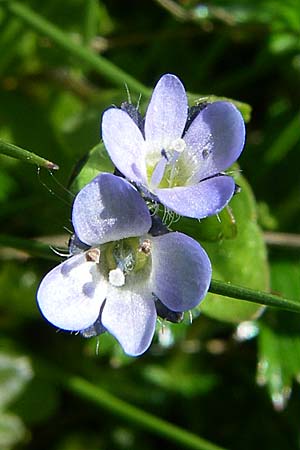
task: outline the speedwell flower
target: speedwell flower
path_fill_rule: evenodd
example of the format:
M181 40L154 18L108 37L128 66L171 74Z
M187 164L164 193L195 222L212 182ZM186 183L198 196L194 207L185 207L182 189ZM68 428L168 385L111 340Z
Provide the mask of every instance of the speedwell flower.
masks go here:
M38 290L37 299L42 314L54 325L65 330L81 331L83 335L88 336L107 330L118 340L126 353L133 356L141 354L149 347L154 333L157 315L156 304L163 305L165 317L170 312L182 312L195 307L207 292L211 277L211 265L206 253L198 243L191 238L179 232L175 232L154 236L148 233L151 227L151 217L146 204L138 192L129 182L112 174L102 173L80 191L73 202L72 219L77 241L82 243L86 250L81 253L75 254L48 273L42 281Z
M111 159L117 168L128 180L132 181L143 190L147 190L159 200L162 204L181 215L197 218L202 218L218 213L230 200L236 187L233 178L222 173L237 160L244 146L245 132L244 122L240 113L232 103L220 101L198 108L188 109L187 97L181 81L173 74L165 74L158 82L153 92L144 121L137 111L133 113L134 107L118 109L114 107L105 111L102 121L102 138Z

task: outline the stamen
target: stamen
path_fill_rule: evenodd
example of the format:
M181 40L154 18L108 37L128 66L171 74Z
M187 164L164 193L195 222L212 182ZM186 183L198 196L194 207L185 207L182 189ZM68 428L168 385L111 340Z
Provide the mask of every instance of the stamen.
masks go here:
M116 287L120 287L124 285L125 283L125 276L123 272L120 268L118 268L111 270L109 273L109 280L110 284Z
M165 169L168 163L168 159L165 158L167 157L162 157L157 164L153 171L151 178L150 185L153 187L151 188L156 188L160 184L162 180L164 175Z
M149 255L151 252L151 241L149 239L145 239L140 246L139 245L138 251L144 253L145 255Z
M94 262L97 264L99 264L100 258L100 249L98 248L92 248L88 250L85 255L86 259L86 261L90 262Z

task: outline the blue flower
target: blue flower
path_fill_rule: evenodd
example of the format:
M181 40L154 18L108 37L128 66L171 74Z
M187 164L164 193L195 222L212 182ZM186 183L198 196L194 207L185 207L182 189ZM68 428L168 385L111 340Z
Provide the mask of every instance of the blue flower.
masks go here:
M198 243L191 238L179 232L172 232L155 236L149 233L152 222L150 214L146 204L136 189L126 180L111 174L103 173L98 176L78 193L73 204L72 219L77 243L81 242L85 250L72 256L48 273L40 284L37 295L38 305L44 317L54 325L65 330L81 331L83 335L89 336L107 330L117 339L127 354L134 356L141 355L149 346L153 337L157 317L156 303L165 316L169 314L188 310L196 306L206 294L211 280L211 265L206 253Z
M153 195L161 203L178 214L195 218L203 218L220 212L230 200L235 190L235 184L233 178L223 173L238 159L244 145L245 129L243 118L235 106L229 102L219 101L199 108L189 109L185 90L180 80L172 74L165 74L158 82L153 92L144 121L134 108L110 108L103 114L102 125L102 138L111 159L117 168L126 178Z

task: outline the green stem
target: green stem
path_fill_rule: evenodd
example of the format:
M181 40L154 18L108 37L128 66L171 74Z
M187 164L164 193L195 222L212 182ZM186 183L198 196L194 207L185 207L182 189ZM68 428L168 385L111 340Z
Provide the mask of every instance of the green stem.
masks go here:
M294 312L296 313L300 313L300 302L291 299L287 299L282 297L265 292L252 289L216 280L212 280L210 285L209 292L235 299L247 301ZM39 241L29 239L25 239L4 235L0 235L0 247L8 247L20 250L26 251L29 255L51 260L60 261L60 258L52 251L50 246Z
M176 443L180 446L187 448L199 450L222 450L220 446L215 445L204 439L196 435L140 409L118 398L99 387L94 385L80 377L63 374L59 381L70 391L80 397L92 402L103 409L132 423L133 424Z
M19 147L13 144L5 142L0 139L0 153L14 158L22 160L28 163L33 164L52 170L58 170L60 166L39 156L29 151Z
M81 377L67 372L60 368L52 365L43 359L37 358L35 354L32 358L36 365L34 368L36 375L60 386L79 397L89 402L93 403L100 408L116 416L121 418L135 426L148 431L156 435L178 444L178 448L188 448L196 450L226 450L202 438L197 435L159 418L152 414L144 411L144 410L118 398L97 385L97 386Z
M78 58L96 71L108 80L119 86L126 85L135 92L145 95L147 98L150 94L150 90L137 80L101 56L96 54L85 46L74 42L68 35L53 24L35 12L26 5L16 1L12 0L9 2L3 2L3 6L12 14L23 20L28 25L40 33L50 38L58 46L70 54Z
M230 297L239 300L243 300L264 305L274 307L293 312L300 313L300 302L285 298L265 292L252 289L216 280L212 280L209 290L212 293L218 294L224 296Z
M0 234L0 247L4 247L11 248L23 251L29 254L28 255L37 257L56 261L60 261L59 256L54 253L50 246L41 242L34 240L28 239L24 239L17 237L5 235Z

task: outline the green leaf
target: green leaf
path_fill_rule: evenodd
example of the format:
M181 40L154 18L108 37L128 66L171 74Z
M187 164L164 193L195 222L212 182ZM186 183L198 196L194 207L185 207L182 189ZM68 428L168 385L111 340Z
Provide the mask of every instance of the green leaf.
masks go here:
M14 415L0 412L0 448L3 450L8 450L12 448L19 442L25 438L26 430L22 422L18 417Z
M242 189L240 193L234 196L230 204L236 221L237 231L237 236L233 239L210 243L202 242L203 246L207 251L212 263L214 279L236 284L254 289L263 290L268 290L269 286L269 272L266 253L266 249L262 234L257 224L256 216L255 201L250 186L242 175L238 174L234 177L237 183ZM262 307L257 304L241 301L233 300L227 297L222 297L213 293L209 293L199 307L202 312L213 318L233 323L236 323L254 318L261 312Z
M152 383L165 391L169 391L178 393L186 397L192 397L195 395L205 394L214 388L217 383L217 377L213 374L200 374L197 372L192 373L191 371L178 371L178 367L176 365L175 370L169 370L166 368L156 365L148 365L144 373L146 379Z
M173 223L171 226L173 230L177 230L183 232L200 241L208 241L212 242L219 241L223 239L232 239L236 237L237 231L236 221L231 208L227 205L217 216L215 215L199 221L200 220L185 217L181 217L179 221Z
M29 359L25 357L21 356L13 356L2 352L0 355L0 390L1 394L0 399L0 410L2 410L16 398L23 390L26 385L33 375L31 365ZM2 448L1 444L0 448ZM1 436L0 441L1 443Z
M72 191L76 193L81 189L88 183L97 175L102 172L108 172L112 173L114 171L114 167L104 147L103 143L100 143L94 147L84 159L85 160L80 161L72 176L70 183Z

